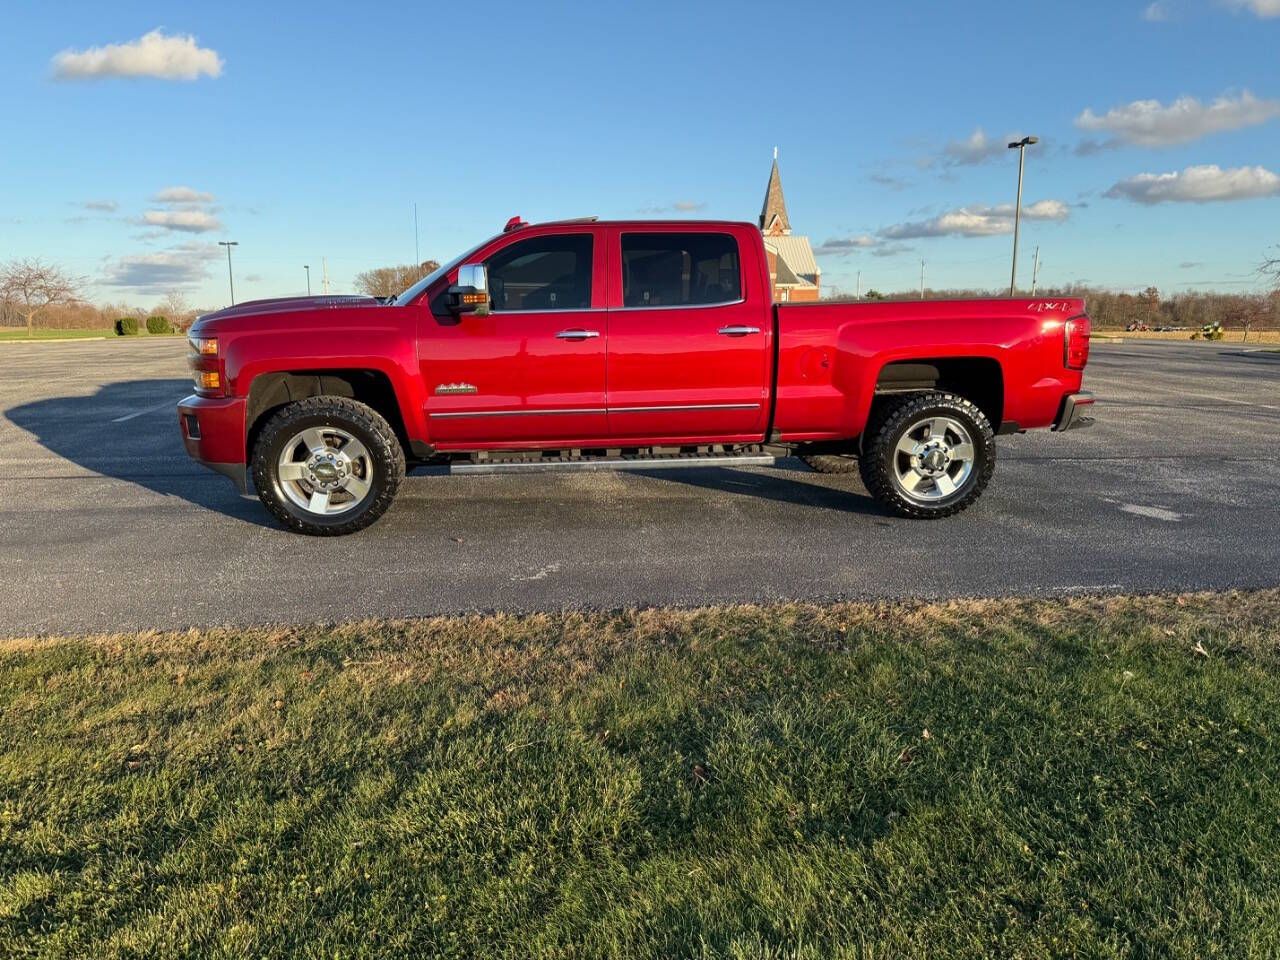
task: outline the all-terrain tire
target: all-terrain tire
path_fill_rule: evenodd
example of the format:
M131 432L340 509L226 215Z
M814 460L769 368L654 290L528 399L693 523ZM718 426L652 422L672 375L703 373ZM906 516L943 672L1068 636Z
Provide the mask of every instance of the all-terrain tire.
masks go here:
M817 472L825 474L848 474L858 472L859 468L857 454L814 454L816 455L803 455L800 459Z
M385 418L370 406L352 399L333 396L316 396L289 404L273 415L258 435L252 455L252 475L260 501L288 529L309 535L336 536L356 532L370 525L383 514L393 501L406 469L404 451L394 430ZM304 429L328 427L344 431L364 445L373 468L368 490L361 501L345 512L329 515L313 513L293 502L285 492L278 470L278 462L284 447Z
M955 394L936 392L925 394L909 395L877 407L865 432L859 465L862 480L869 493L891 512L904 517L920 519L936 519L953 515L967 508L980 496L990 480L995 466L995 435L989 420L975 404ZM951 418L965 427L972 440L973 452L972 467L954 492L929 502L910 496L898 479L898 443L925 421L937 417Z

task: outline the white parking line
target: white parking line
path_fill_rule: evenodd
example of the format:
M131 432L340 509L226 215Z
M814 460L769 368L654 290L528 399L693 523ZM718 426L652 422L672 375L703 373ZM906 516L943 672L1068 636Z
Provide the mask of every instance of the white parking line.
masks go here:
M1118 507L1121 511L1140 516L1171 522L1179 522L1184 515L1163 508L1124 503Z
M167 400L157 405L139 410L114 419L110 422L115 423L124 422L145 414L157 411L165 408L174 407L179 400Z
M1280 406L1266 404L1249 401L1240 400L1235 398L1178 391L1184 395L1223 402L1241 405L1258 407L1270 410L1280 410Z

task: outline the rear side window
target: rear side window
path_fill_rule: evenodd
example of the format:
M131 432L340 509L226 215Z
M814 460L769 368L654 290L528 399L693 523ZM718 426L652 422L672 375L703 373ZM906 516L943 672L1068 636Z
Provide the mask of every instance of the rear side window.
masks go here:
M634 233L622 235L623 307L664 307L728 303L742 298L738 244L731 235L715 233Z
M589 234L536 237L514 243L500 250L486 261L493 311L510 311L584 309L591 306L593 236Z

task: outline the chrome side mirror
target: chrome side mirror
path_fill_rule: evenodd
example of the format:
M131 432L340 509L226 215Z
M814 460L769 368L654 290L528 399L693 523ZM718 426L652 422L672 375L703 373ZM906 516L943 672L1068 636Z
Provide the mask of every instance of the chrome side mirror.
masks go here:
M489 296L487 270L483 263L462 264L458 269L457 282L449 288L449 305L454 314L478 313L482 315L489 311Z

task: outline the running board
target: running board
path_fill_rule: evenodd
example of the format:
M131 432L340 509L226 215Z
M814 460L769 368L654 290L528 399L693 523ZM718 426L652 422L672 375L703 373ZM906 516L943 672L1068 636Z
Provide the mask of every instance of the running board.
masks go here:
M775 465L778 458L770 454L724 455L707 454L701 455L654 457L612 457L515 461L454 461L449 468L451 474L495 474L528 471L618 471Z

